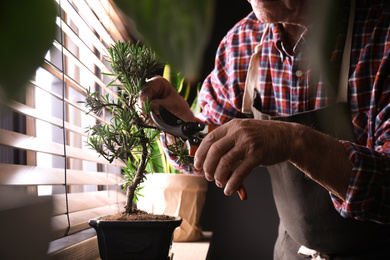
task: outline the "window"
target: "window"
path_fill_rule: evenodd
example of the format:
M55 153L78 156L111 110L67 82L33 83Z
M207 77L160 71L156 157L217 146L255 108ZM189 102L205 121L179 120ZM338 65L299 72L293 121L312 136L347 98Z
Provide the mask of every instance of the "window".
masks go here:
M130 37L123 22L112 3L108 0L56 0L58 10L61 15L56 19L57 29L57 36L46 56L44 64L36 71L36 75L27 86L26 95L20 100L11 100L1 107L2 112L0 120L0 166L2 170L0 176L0 191L14 190L39 196L53 195L52 240L57 239L65 235L74 233L89 227L87 223L88 219L103 214L108 214L122 210L125 198L120 185L122 163L118 161L110 164L86 145L87 135L86 128L98 121L103 124L111 119L109 114L95 115L87 112L83 103L87 89L115 96L114 92L104 87L111 79L101 73L110 71L110 66L105 60L108 46L119 40L128 41Z

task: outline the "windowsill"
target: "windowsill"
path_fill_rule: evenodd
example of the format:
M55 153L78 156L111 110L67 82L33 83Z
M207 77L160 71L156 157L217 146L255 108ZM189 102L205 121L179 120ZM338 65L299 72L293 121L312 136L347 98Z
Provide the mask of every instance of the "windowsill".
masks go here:
M48 251L49 259L63 259L70 260L74 259L93 260L100 259L99 254L96 233L93 228L89 228L89 229L81 231L54 241L50 242ZM202 260L206 259L211 239L212 232L204 232L204 239L194 242L173 242L170 255L173 255L173 260Z
M76 233L53 241L49 243L48 253L49 255L75 245L93 237L96 236L96 231L92 228L90 228Z
M84 230L62 238L56 240L49 243L48 255L48 259L65 259L70 260L74 259L93 260L100 259L99 254L96 233L92 227L88 229Z
M171 250L171 252L173 255L173 260L202 260L206 259L208 252L212 236L212 232L203 232L204 237L202 240L194 242L173 242Z

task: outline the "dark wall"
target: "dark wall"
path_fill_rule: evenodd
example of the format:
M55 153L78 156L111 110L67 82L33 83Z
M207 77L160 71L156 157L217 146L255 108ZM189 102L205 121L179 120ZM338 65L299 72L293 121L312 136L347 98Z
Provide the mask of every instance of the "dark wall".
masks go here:
M202 213L200 224L205 231L212 231L213 235L208 255L208 260L250 260L257 259L262 260L273 259L273 247L276 240L278 223L278 218L274 204L268 172L263 168L257 168L249 175L244 184L248 194L248 201L241 201L237 194L228 197L223 194L223 190L215 186L214 182L209 182L206 198L206 203Z
M230 197L225 196L222 189L217 188L213 182L209 182L206 202L201 219L201 225L205 231L212 231L213 235L207 260L227 260L231 259L247 260L258 259L262 260L273 259L273 247L277 234L278 218L274 204L268 172L263 168L259 168L254 170L246 180L245 184L248 194L248 201L240 201L237 194ZM217 3L215 23L211 41L205 55L203 73L203 79L207 76L214 67L214 61L215 53L219 43L228 30L237 22L247 15L251 10L249 3L244 0L218 0Z

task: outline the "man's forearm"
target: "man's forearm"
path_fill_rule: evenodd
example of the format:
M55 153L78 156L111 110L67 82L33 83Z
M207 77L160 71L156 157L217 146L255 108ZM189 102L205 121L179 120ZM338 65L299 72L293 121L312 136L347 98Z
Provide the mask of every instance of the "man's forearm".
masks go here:
M294 137L291 150L290 161L292 163L312 179L343 200L345 200L352 168L352 165L345 152L343 145L338 141L332 137L321 133L303 125L293 124L295 139Z

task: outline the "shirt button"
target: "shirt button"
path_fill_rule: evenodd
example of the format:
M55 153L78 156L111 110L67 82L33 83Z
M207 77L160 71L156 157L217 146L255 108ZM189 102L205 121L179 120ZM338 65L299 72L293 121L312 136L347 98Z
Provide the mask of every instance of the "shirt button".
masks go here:
M298 77L299 78L300 77L304 74L303 73L301 70L296 70L295 74L297 78Z

